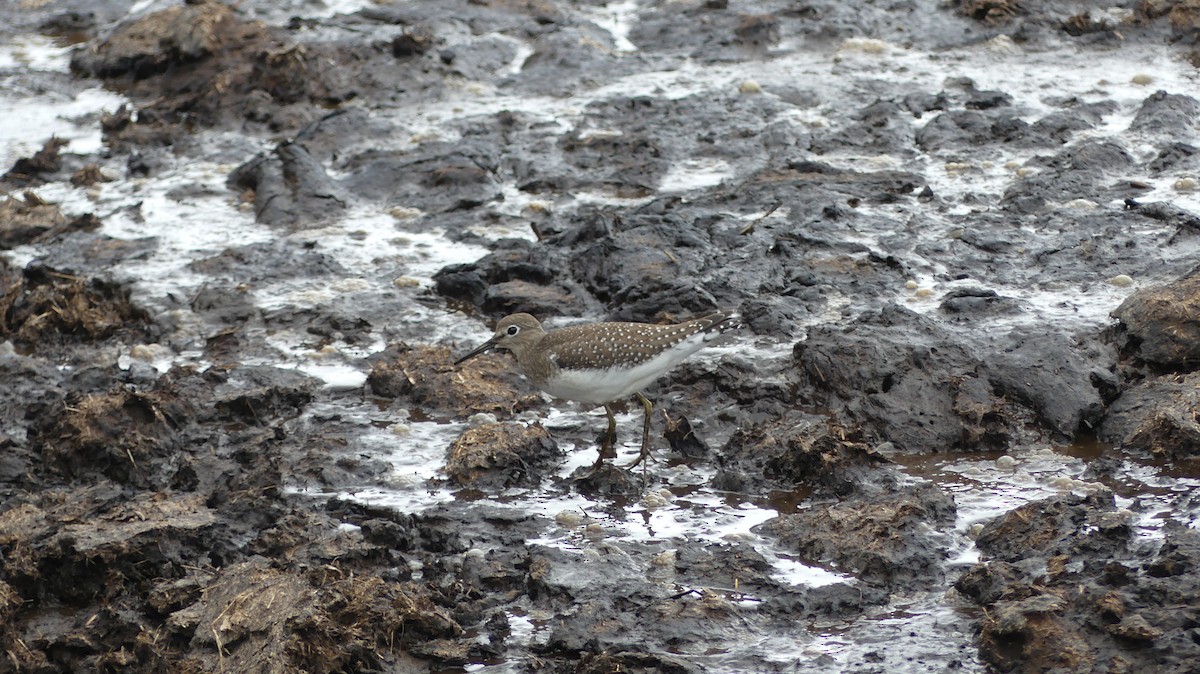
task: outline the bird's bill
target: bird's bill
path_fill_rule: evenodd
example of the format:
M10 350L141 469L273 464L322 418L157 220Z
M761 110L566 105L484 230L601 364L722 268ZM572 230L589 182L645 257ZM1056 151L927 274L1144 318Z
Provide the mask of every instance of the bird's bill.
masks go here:
M496 343L496 339L491 339L465 355L454 362L454 365L458 365L474 357L482 354L494 348Z

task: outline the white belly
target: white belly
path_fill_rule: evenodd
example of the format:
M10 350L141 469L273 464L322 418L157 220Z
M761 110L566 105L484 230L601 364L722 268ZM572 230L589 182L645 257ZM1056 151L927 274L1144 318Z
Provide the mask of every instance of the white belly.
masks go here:
M544 391L557 398L599 405L624 399L643 389L690 355L704 346L704 341L694 336L650 360L626 369L611 369L561 370L541 386Z

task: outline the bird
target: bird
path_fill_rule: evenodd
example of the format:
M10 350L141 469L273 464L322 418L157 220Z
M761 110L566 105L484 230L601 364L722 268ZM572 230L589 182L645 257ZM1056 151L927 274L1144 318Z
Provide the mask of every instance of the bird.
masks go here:
M491 338L456 361L455 366L494 349L511 351L525 376L537 387L554 397L604 407L607 415L608 427L594 469L600 467L606 458L615 458L616 425L612 404L634 395L645 412L641 449L638 457L626 467L633 468L650 456L649 437L653 403L640 391L690 356L741 324L732 312L715 312L696 319L668 325L627 322L596 322L579 324L546 331L535 317L527 313L510 314L500 319Z

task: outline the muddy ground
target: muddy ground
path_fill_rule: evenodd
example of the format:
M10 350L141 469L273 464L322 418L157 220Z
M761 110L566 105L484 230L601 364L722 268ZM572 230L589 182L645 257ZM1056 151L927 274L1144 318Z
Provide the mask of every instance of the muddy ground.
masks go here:
M822 91L804 86L756 93L751 82L718 96L602 95L585 106L589 129L562 132L519 110L461 117L458 137L394 150L370 142L398 130L376 111L434 103L475 82L533 96L562 97L665 64L770 62L780 44L823 52L861 36L931 51L1001 39L1033 51L1069 43L1090 59L1130 44L1169 44L1194 62L1200 16L1191 2L1126 2L1115 15L1102 3L983 2L870 4L694 1L640 3L628 37L639 53L630 57L593 18L601 3L479 1L380 3L321 19L259 3L163 3L130 18L128 1L49 0L0 8L4 36L41 32L76 44L68 75L13 75L26 88L106 86L132 103L86 121L103 130L103 152L79 156L48 137L41 151L3 168L0 247L39 251L29 264L0 264L0 672L460 671L464 665L509 663L513 671L618 672L764 671L780 665L752 655L723 660L710 646L858 616L900 594L952 585L975 634L976 659L993 671L1190 672L1200 660L1200 534L1171 520L1156 538L1136 535L1132 512L1115 506L1121 460L1170 462L1175 475L1200 478L1200 267L1171 254L1200 238L1200 215L1144 197L1153 179L1200 172L1200 102L1188 91L1153 91L1116 136L1090 135L1113 115L1115 103L1056 100L1057 111L1027 122L1007 95L958 78L927 92L890 85L838 102L834 126L804 128L777 120L822 104ZM849 575L855 582L801 588L780 583L761 554L735 545L645 543L650 569L585 516L571 523L599 539L584 559L531 541L551 525L543 516L488 505L488 497L528 485L594 494L616 512L659 487L617 467L561 480L553 476L567 443L591 446L596 428L553 433L528 419L550 407L502 355L452 367L453 349L398 321L413 301L481 322L512 312L664 322L723 307L740 311L749 334L793 346L775 365L731 354L717 368L688 364L647 392L672 397L655 443L673 459L715 467L712 487L734 493L793 492L801 502L760 529L797 557ZM202 158L229 166L226 189L280 239L230 247L189 265L208 280L191 294L137 300L134 280L111 270L156 248L156 239L106 236L103 213L70 214L37 195L43 184L151 180L174 164ZM293 235L364 206L404 210L397 233L443 230L450 240L489 248L485 258L440 269L429 285L306 309L258 307L249 289L267 282L345 275L339 261ZM1095 485L999 513L977 533L980 562L962 570L947 560L956 500L933 482L905 475L896 457L934 452L1001 452L1035 443L1102 445L1088 472ZM325 410L357 400L442 421L490 413L448 446L443 486L465 497L416 512L303 496L294 487L338 488L387 476L382 459L350 450L356 422ZM1036 157L995 201L963 213L908 166L846 168L824 159L845 151L950 158L1012 147L1036 148ZM987 287L1117 278L1154 279L1114 308L1110 325L1081 331L1070 321L1026 321L1002 331L971 329L992 318L1030 316L1031 304ZM313 345L389 343L364 363L365 385L337 388L292 368L273 366L272 330L305 332ZM931 313L895 301L919 257L940 261L939 279L986 279L946 294ZM735 178L681 197L656 187L677 162L697 156L722 160ZM511 615L528 616L548 633L534 644L512 640ZM476 226L517 222L537 239L479 237ZM514 216L502 207L507 183L543 204ZM916 235L924 211L954 226L932 242ZM562 195L581 191L614 198L567 209ZM853 671L884 671L885 647ZM875 208L896 204L915 217L890 221ZM820 656L797 656L793 670L822 668ZM891 230L868 246L855 232ZM1195 510L1195 495L1178 494L1179 511ZM768 214L730 224L729 212ZM386 263L362 274L395 277ZM1132 136L1156 151L1134 154ZM930 119L916 131L897 119Z

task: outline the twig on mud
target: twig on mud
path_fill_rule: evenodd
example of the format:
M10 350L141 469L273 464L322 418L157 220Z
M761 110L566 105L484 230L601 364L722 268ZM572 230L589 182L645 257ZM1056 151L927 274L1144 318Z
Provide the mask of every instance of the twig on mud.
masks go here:
M753 220L747 224L739 231L739 235L746 235L752 233L756 225L760 222L764 220L776 211L783 203L776 203L769 208L763 215Z

